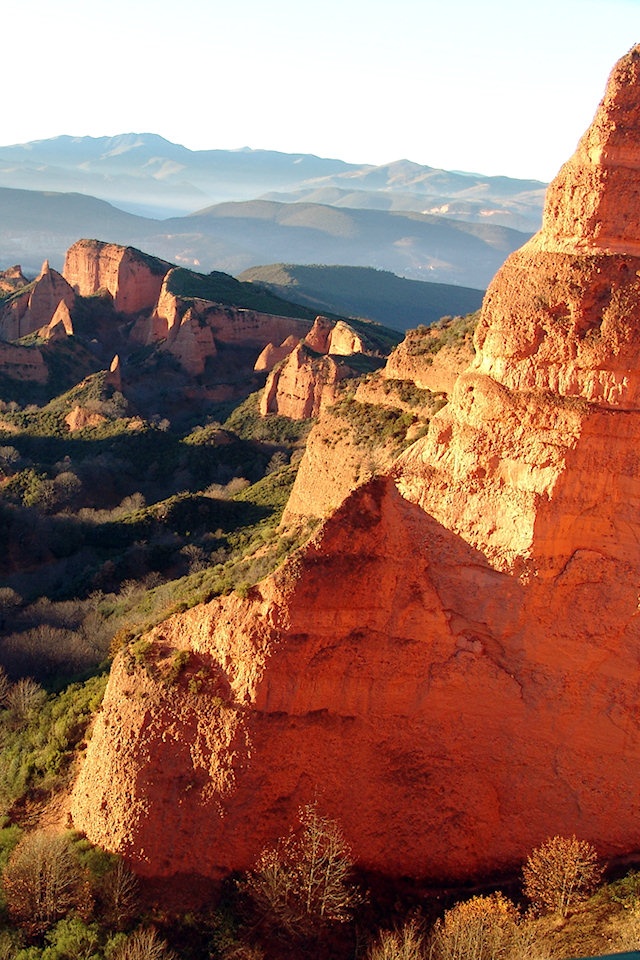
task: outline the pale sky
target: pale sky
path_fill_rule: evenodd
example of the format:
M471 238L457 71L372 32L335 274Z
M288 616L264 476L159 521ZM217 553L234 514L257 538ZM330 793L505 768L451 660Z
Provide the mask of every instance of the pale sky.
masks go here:
M379 164L403 158L436 167L549 180L572 151L592 117L614 62L640 39L640 0L324 0L314 5L302 0L109 0L108 4L85 0L23 0L16 9L1 58L4 87L0 144L20 143L65 134L99 136L151 131L193 149L252 147L314 154L360 163Z

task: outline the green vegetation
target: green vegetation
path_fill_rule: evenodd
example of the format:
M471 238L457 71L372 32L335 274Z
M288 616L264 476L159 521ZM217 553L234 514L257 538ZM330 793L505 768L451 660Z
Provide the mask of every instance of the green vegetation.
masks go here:
M102 700L107 679L106 672L84 682L69 685L59 694L46 695L45 691L32 681L23 678L8 688L0 712L0 734L3 746L0 756L0 813L8 815L16 803L29 797L33 800L63 786L78 747Z
M370 448L388 443L399 450L407 443L407 431L419 419L414 415L398 408L358 402L352 393L348 393L345 397L331 407L331 411L346 421L356 444Z
M437 323L430 327L420 326L407 334L404 347L410 356L436 355L442 348L471 343L480 315L479 311L463 316L453 317L444 317Z
M174 295L189 299L202 299L222 304L278 316L297 317L311 321L315 319L317 311L295 304L251 283L244 283L225 273L214 271L206 275L181 268L174 268L168 280L168 291Z

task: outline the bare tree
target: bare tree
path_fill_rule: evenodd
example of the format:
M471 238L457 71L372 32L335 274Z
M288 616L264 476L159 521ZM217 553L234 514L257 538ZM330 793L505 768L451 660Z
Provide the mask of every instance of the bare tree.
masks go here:
M376 942L371 946L366 956L366 960L425 960L427 955L424 935L419 924L414 920L406 922L400 929L381 931Z
M53 834L43 831L36 831L25 836L14 850L3 872L3 885L9 913L16 922L30 933L41 932L63 917L70 909L86 908L90 903L89 885L84 871L78 862L68 838L60 834Z
M6 697L6 703L16 720L23 721L45 701L46 694L42 687L30 677L24 677L11 686Z
M557 911L563 917L573 905L587 898L598 886L603 873L595 848L585 840L580 840L575 835L568 837L554 836L532 852L523 867L524 893L537 910Z
M160 937L154 927L136 929L126 940L114 955L113 960L178 960L177 956L168 946L165 940Z
M319 815L316 803L301 807L299 812L300 830L279 842L276 846L263 852L255 870L250 873L244 886L265 921L272 921L292 934L305 935L327 923L347 921L362 897L352 878L353 867L348 846L336 821Z
M110 924L120 929L133 919L138 908L139 888L137 877L130 871L122 860L118 859L114 866L105 875L102 882L100 892L104 907L106 917Z

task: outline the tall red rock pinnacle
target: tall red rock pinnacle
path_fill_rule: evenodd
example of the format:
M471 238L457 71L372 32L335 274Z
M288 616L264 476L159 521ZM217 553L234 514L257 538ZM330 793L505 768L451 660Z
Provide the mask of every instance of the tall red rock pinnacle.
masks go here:
M286 831L298 804L316 797L324 812L339 819L360 865L393 874L459 878L516 865L547 836L573 832L594 842L604 856L640 850L640 659L640 258L634 156L640 156L640 85L637 47L616 66L593 124L549 191L544 229L504 264L487 293L476 340L477 356L424 436L403 453L392 474L356 489L298 554L242 598L232 595L177 615L154 630L146 667L125 654L118 656L73 800L74 823L93 840L123 853L141 873L169 876L192 870L194 842L203 875L250 867L263 845ZM166 680L175 649L190 651L185 675L172 685ZM197 671L207 682L188 685Z

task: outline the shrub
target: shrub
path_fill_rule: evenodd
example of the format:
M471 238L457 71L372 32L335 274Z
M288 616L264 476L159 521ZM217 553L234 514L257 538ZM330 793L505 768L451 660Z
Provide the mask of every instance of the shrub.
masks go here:
M445 913L443 919L437 922L433 931L430 955L439 960L496 960L508 957L519 914L514 904L500 893L497 892L489 896L477 896L457 904Z
M602 871L595 848L585 840L578 840L574 835L568 838L559 836L552 837L531 853L523 867L524 893L534 907L541 911L557 911L564 917L570 908L576 903L587 898L597 888L602 876Z

